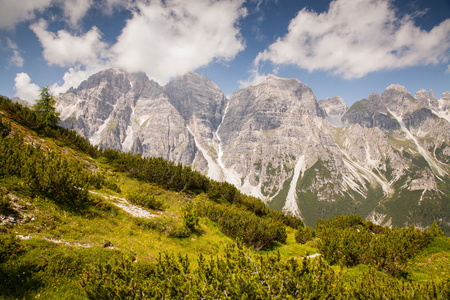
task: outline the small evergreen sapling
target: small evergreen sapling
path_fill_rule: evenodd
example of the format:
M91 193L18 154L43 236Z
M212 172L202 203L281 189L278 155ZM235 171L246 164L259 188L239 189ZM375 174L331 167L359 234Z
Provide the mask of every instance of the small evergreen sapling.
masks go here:
M5 215L10 213L12 209L12 207L10 199L7 195L4 195L0 190L0 214L1 214Z
M299 227L295 235L295 238L298 243L304 244L308 241L312 240L315 236L315 232L313 228L308 226L306 227Z
M9 135L11 131L11 123L3 123L3 119L1 113L0 115L0 134L1 138L3 138Z
M56 101L53 96L50 92L48 87L43 87L40 94L40 98L38 99L33 107L33 109L37 116L38 117L40 126L46 128L44 127L56 128L59 121L59 117L60 113L56 112L56 107L55 109Z
M196 210L192 204L188 204L183 211L183 215L182 216L185 227L189 229L191 232L195 231L199 223L199 218Z
M428 232L431 236L435 237L444 236L444 232L441 229L437 224L435 220L430 227L429 226Z

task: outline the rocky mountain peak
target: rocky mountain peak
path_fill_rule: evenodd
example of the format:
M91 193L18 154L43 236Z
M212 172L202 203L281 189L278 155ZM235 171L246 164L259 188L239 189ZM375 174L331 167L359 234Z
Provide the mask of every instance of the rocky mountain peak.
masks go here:
M204 76L194 72L189 72L183 75L179 76L178 76L171 81L167 84L168 86L178 84L187 84L199 86L203 85L211 87L213 87L218 90L220 90L216 83Z
M221 121L226 102L226 98L217 85L209 79L196 73L191 72L176 78L165 86L164 89L169 101L180 113L187 123L192 125L193 128L195 124L204 125L209 137L212 138L212 132L216 130Z
M188 92L192 89L196 89L200 92L202 88L208 89L207 90L216 92L221 93L220 89L215 82L204 76L194 72L189 72L189 73L175 78L166 85L165 88L167 90L173 90L174 87L181 88L185 87L189 89Z
M128 74L125 70L119 67L112 67L107 69L106 69L102 72L103 71L98 72L101 74L101 73L118 74Z
M99 72L90 76L87 80L83 81L76 90L81 90L86 89L90 87L96 87L100 85L105 86L109 84L111 86L118 89L129 89L130 85L127 76L128 74L120 68L111 68Z
M254 86L258 88L259 89L282 89L293 90L298 89L298 88L303 86L307 87L307 85L303 85L301 81L297 79L284 78L278 77L274 75L270 74L272 75L268 75L266 79L260 83Z
M421 89L417 92L416 93L414 97L420 102L423 102L427 100L428 100L428 95L426 90L425 89Z
M24 100L21 99L17 97L14 97L9 100L14 103L18 103L22 105L27 107L32 108L33 104L28 101Z
M444 92L441 97L438 101L439 102L439 106L440 110L445 111L450 111L450 92Z
M434 94L434 92L431 88L430 90L429 97L430 100L437 100L437 99Z
M354 124L358 124L364 127L372 128L377 127L384 130L390 131L398 129L399 125L397 121L392 119L389 115L385 102L382 97L377 93L372 93L367 99L363 99L354 103L346 112L342 118L342 122L346 125ZM395 89L389 91L396 96L398 92ZM382 95L386 95L385 91Z
M367 99L371 102L373 103L378 102L382 101L381 100L381 98L378 92L374 92L376 93L371 93L368 97Z
M401 93L408 93L407 88L403 86L398 84L392 84L388 86L385 90L385 91L389 91L393 90Z
M322 116L323 112L319 107L315 96L309 86L296 79L281 78L274 75L269 75L264 81L256 85L240 90L232 95L232 99L235 98L241 99L239 101L245 101L241 98L245 98L252 103L260 107L264 110L264 107L277 106L282 106L291 111L297 109L302 110L301 114L306 113L311 115L311 117L319 115Z
M327 114L329 115L333 115L344 114L347 109L348 109L348 105L344 102L343 98L339 96L335 96L337 97L329 97L318 101L322 109L324 109Z
M270 74L266 80L256 85L245 88L238 91L233 94L230 100L230 108L236 106L236 109L242 110L242 113L254 111L256 116L261 116L270 112L274 113L270 119L257 121L257 123L261 123L262 128L270 128L279 126L289 115L298 119L302 116L308 115L310 119L319 116L324 118L324 114L318 103L314 94L308 85L302 83L297 79L293 79L281 78ZM267 124L273 124L268 127Z
M270 74L266 77L265 81L275 81L273 82L282 81L294 81L299 83L302 84L302 83L299 79L295 78L287 78L279 77L275 75L271 74Z
M329 97L318 101L320 107L326 114L325 120L336 126L340 127L343 126L342 120L342 116L345 114L349 107L340 96L335 97Z
M397 84L394 84L387 87L383 92L381 96L382 103L386 106L387 110L393 112L398 115L400 115L413 112L423 107L408 91L405 87Z
M429 96L428 97L427 92L425 89L421 89L416 93L414 97L421 106L428 108L437 108L439 107L439 103L434 94L433 90L430 90Z

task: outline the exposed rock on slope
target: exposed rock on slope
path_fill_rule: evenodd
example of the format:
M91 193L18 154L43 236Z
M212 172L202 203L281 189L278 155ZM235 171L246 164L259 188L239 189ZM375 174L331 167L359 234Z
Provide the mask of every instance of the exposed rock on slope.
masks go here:
M356 123L362 126L371 128L373 127L377 127L383 130L391 131L396 130L400 128L400 126L396 120L389 114L387 108L383 103L382 97L381 97L376 93L370 95L367 99L363 99L353 104L348 110L342 118L343 123L346 125L354 124Z

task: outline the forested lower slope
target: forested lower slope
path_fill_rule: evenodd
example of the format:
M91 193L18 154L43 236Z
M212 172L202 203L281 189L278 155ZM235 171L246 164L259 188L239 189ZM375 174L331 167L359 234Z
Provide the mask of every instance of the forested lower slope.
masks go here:
M38 110L27 108L0 97L0 290L0 299L34 298L53 299L117 299L284 298L384 298L417 299L426 298L447 299L449 295L450 243L435 224L427 230L392 228L377 226L356 216L337 216L329 220L318 220L316 229L305 227L300 219L267 208L259 199L241 194L233 185L211 180L192 169L157 158L146 158L114 150L97 148L72 131L59 127L53 122L44 122L47 117Z

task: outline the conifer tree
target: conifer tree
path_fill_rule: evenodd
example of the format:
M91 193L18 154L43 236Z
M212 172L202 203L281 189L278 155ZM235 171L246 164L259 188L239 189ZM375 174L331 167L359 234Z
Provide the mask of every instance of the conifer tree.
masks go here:
M429 226L428 232L434 237L444 236L444 232L441 229L437 224L435 220L434 221L430 227Z
M56 105L56 100L50 92L48 87L43 87L40 94L40 98L38 99L33 107L33 111L34 110L39 119L40 126L45 127L55 128L60 119L59 118L60 114L56 112L55 103Z
M3 121L1 113L0 115L0 134L1 138L8 136L11 131L11 124L9 123L4 124Z

